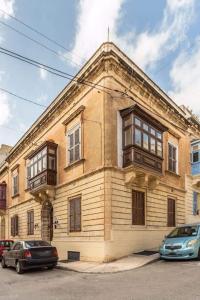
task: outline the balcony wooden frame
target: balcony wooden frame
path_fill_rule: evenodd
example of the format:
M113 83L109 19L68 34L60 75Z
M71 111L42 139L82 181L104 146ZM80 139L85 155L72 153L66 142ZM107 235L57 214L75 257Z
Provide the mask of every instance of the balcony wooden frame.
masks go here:
M139 105L135 105L121 111L121 115L123 120L123 136L122 140L123 146L123 167L127 167L134 164L138 166L143 166L151 170L152 169L157 172L161 174L162 173L163 155L163 132L168 129L157 120L145 111L141 109ZM134 134L135 129L140 130L141 134L141 147L135 143L135 132ZM130 128L131 134L131 142L129 145L125 145L125 133L128 127ZM142 147L143 143L143 138L144 132L148 137L148 150ZM155 153L150 152L150 138L153 138L155 141ZM158 150L157 146L160 142L161 146L162 155L158 155ZM142 125L137 125L135 119L139 119ZM129 125L125 124L126 120L130 117L130 121ZM148 130L144 129L144 124L148 126ZM155 130L155 134L151 134L151 130ZM161 134L161 137L158 135Z
M41 160L42 163L43 158L46 157L46 165L45 169L43 169L43 165L41 171L35 175L29 178L28 177L29 184L29 188L31 193L37 192L39 191L40 192L47 189L49 187L55 186L56 185L57 173L57 147L58 145L53 142L49 141L47 141L44 143L28 156L27 159L31 160L43 150L46 148L46 153L43 157L41 153L41 158L32 163L29 167L33 167L35 165L33 164L38 164L38 161ZM55 159L55 169L50 169L49 159L51 157ZM54 150L54 154L52 153L51 152L52 148Z

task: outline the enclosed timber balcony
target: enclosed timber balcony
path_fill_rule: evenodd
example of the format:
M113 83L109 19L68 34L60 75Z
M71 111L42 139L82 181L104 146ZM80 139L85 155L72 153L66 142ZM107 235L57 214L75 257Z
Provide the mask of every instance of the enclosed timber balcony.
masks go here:
M145 110L136 104L136 105L129 107L125 109L121 110L122 124L122 128L123 160L123 166L124 168L128 167L132 165L146 169L157 173L162 174L163 156L163 132L167 130L167 128Z
M50 189L51 189L56 185L57 171L57 146L58 145L53 142L48 141L44 143L29 156L28 159L29 161L27 169L28 177L28 186L32 194L36 194L45 192Z
M0 183L0 216L4 214L6 209L6 187L7 187L6 183L2 182L4 183Z

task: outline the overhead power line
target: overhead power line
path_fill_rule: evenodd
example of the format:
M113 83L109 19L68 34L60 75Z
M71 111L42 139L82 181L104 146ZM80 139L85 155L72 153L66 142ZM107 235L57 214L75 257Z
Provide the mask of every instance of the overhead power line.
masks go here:
M74 81L79 84L86 85L99 90L103 91L107 90L108 91L118 91L102 85L95 83L91 81L86 80L77 78L78 77L65 72L49 66L40 62L31 59L19 54L15 52L2 47L0 47L0 53L10 56L14 58L32 65L38 68L43 69L57 76L68 79L69 80Z
M18 95L10 91L9 91L6 89L0 87L0 90L13 96L19 99L33 104L41 107L45 108L48 107L32 100L30 100L21 96Z
M71 54L71 50L68 49L60 43L51 38L45 34L38 30L32 26L31 26L20 19L12 15L1 9L0 10L0 11L8 16L17 22L21 24L27 28L41 36L47 40L53 43L63 49ZM72 55L77 56L77 57L82 59L82 57L75 53Z
M77 66L81 66L78 64L74 61L73 61L69 58L68 58L64 55L51 48L29 36L21 31L16 29L10 25L9 25L6 23L2 21L0 21L0 25L1 24L5 26L19 34L35 43L49 51L55 55L59 57L61 57L65 59L66 60L70 60L72 64L75 64Z

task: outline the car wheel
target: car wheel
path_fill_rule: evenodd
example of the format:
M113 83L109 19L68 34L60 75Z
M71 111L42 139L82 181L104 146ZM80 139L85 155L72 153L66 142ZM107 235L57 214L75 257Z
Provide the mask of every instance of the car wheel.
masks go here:
M7 266L5 262L5 259L3 257L1 263L2 268L6 268Z
M55 267L53 264L52 266L48 266L48 269L51 270Z
M21 263L22 262L17 261L16 266L16 271L18 274L22 274L23 273L23 269Z

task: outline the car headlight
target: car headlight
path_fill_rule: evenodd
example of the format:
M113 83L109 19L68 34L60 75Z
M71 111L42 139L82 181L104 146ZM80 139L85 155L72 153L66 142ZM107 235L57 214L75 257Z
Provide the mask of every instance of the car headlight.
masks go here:
M165 240L163 240L160 246L160 248L164 247L165 243Z
M198 241L197 239L193 239L195 240L191 240L187 242L186 247L191 247L195 245Z

